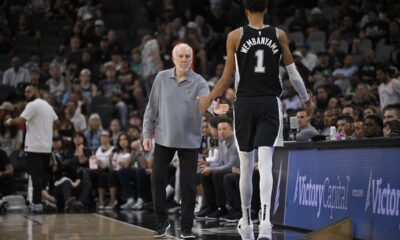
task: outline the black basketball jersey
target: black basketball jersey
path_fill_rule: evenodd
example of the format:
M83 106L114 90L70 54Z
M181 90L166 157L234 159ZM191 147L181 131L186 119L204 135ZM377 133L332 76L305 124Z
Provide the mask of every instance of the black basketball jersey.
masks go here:
M237 97L262 96L272 95L275 96L280 96L282 92L282 87L279 75L279 65L281 58L281 50L277 36L275 27L267 26L261 29L256 29L247 25L242 28L242 34L239 47L236 52L236 66L237 70L236 89Z

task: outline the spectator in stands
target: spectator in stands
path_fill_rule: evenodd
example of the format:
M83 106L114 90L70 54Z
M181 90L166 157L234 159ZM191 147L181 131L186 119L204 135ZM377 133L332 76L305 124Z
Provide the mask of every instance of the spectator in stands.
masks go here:
M400 121L400 105L398 104L394 105L389 105L384 108L383 113L383 123L385 124L389 121L396 120Z
M89 167L89 158L92 154L92 151L88 146L85 136L80 132L75 132L72 138L72 147L67 151L65 155L65 159L68 163L68 164L76 169L88 169Z
M194 57L195 57L194 61L196 69L199 69L200 74L206 78L208 73L207 70L207 56L205 42L201 37L199 29L197 25L194 21L191 21L187 23L185 35L183 40L191 46L194 50Z
M111 120L110 126L111 140L112 138L111 142L113 146L118 146L120 136L122 133L122 127L120 122L119 119L115 118Z
M351 116L347 115L342 115L338 117L336 122L337 134L341 135L340 136L340 139L344 140L345 139L351 138L352 134L353 133L348 130L351 129L354 122L354 120Z
M341 61L343 60L347 53L348 52L343 52L341 48L340 49L340 44L339 40L335 39L331 39L329 45L328 52L333 58L334 63L336 64L336 62Z
M94 58L97 64L102 64L111 60L111 53L108 40L106 36L103 36L100 41L99 47L95 49L94 54L95 57ZM94 81L94 83L98 83L98 81ZM93 79L96 80L98 79Z
M320 31L327 33L328 31L329 23L328 21L323 14L321 9L317 7L314 7L311 11L311 17L307 31L309 35L311 32Z
M33 50L30 54L30 57L29 61L25 62L23 65L23 67L29 70L35 69L38 70L40 69L41 61L41 54L37 52L35 51L37 50Z
M399 137L400 135L400 120L390 120L392 121L388 121L384 124L383 133L384 137Z
M19 57L20 56L15 55L11 57L11 68L8 69L4 72L2 81L2 85L9 85L15 87L17 87L19 83L29 83L31 82L30 75L29 71L23 67L21 67L21 61Z
M106 78L100 82L99 87L99 89L103 95L110 97L112 96L113 92L117 92L121 93L124 91L124 87L120 81L116 78L116 67L111 63L109 62L104 65Z
M357 121L359 118L359 116L358 109L357 109L352 105L345 105L344 107L343 105L342 113L340 114L347 116L351 116L349 117L353 118L353 121Z
M328 109L324 112L323 119L324 128L321 131L321 135L325 135L325 136L330 134L330 127L332 126L336 126L336 119L340 114L341 116L341 109L335 108L337 109Z
M107 39L109 44L109 48L111 52L116 52L121 53L123 50L122 44L119 41L117 33L115 30L109 30L107 33Z
M311 122L312 116L303 109L301 109L297 111L296 116L298 124L298 132L296 136L296 141L310 141L312 137L319 135L319 133L311 124Z
M303 34L305 33L307 28L308 28L308 22L305 14L305 10L303 8L299 8L295 10L294 18L291 21L288 26L288 29L290 33L297 32L302 32Z
M226 30L225 29L230 23L226 15L225 14L222 3L222 0L211 0L210 3L210 12L208 16L206 17L207 21L215 32L222 33Z
M358 66L363 63L365 54L365 52L369 50L364 46L362 44L360 38L356 37L354 37L351 45L351 49L349 51L349 55L350 53L353 57L353 60L356 65Z
M78 69L86 69L90 70L91 75L93 73L94 77L96 77L96 74L95 74L97 71L96 67L95 62L93 59L91 51L88 49L83 49L81 55L80 60L78 63Z
M197 15L195 18L195 23L196 23L198 28L199 34L203 40L205 44L205 45L207 49L207 45L212 43L212 42L215 38L215 34L211 26L209 25L205 19L205 17L201 15Z
M12 165L6 152L2 149L0 149L0 199L4 196L10 195L14 193L15 191L15 183L13 175L14 173L14 169Z
M70 120L74 125L75 131L78 132L83 132L85 129L86 131L87 126L85 117L78 108L78 104L77 102L73 100L70 100L66 103L65 108L65 114L66 118Z
M352 105L357 106L362 108L369 105L377 105L378 103L377 99L376 98L370 91L370 87L367 83L361 82L359 83L358 83L351 101Z
M365 137L364 130L364 123L361 121L356 121L358 122L354 122L352 126L353 126L354 133L353 134L351 138L354 139L363 139Z
M358 36L359 29L355 25L354 23L353 16L349 15L345 15L342 20L342 27L339 28L339 40L343 40L347 42L348 44L352 43L353 39Z
M64 93L66 92L69 86L64 77L61 73L60 66L59 66L55 64L50 66L50 70L51 78L48 80L47 85L48 83L50 93L53 97L57 105L61 104Z
M130 70L135 73L138 77L142 85L143 86L144 86L143 69L143 65L141 57L141 53L140 49L136 48L133 48L131 51L131 55L130 64L131 62Z
M375 115L370 115L372 116L367 116L364 122L364 134L366 138L380 137L383 136L383 122L381 118L379 116Z
M387 23L379 19L378 13L375 9L370 9L368 12L368 21L362 28L360 33L360 37L361 39L366 38L370 39L372 42L374 50L379 40L385 37L388 31L388 27Z
M308 84L306 84L307 88L309 88L315 90L320 86L327 85L325 84L330 84L332 79L333 68L331 64L330 57L329 53L324 51L325 52L322 52L318 53L318 60L317 64L311 73L309 77Z
M80 72L79 78L80 82L80 88L82 92L82 95L84 104L88 105L90 104L93 97L97 96L97 89L98 91L96 84L92 83L91 80L92 77L91 72L89 69L82 69Z
M84 133L86 139L88 143L88 147L94 151L100 146L100 136L103 129L102 123L99 114L95 113L94 113L92 114L91 114L88 120L88 128Z
M0 106L1 117L0 118L1 119L0 126L0 143L1 149L5 151L8 156L10 156L13 151L18 150L22 148L23 134L19 127L15 125L9 126L5 126L3 122L7 117L8 116L13 116L14 112L14 105L7 101L4 101Z
M321 86L316 89L316 110L319 111L323 112L327 108L330 97L331 97L326 86Z
M377 115L379 112L379 106L375 105L370 105L365 107L364 106L363 115L363 119L366 119L367 116L372 115Z
M73 136L75 132L75 128L73 123L71 122L69 118L66 117L66 110L62 108L57 108L59 109L56 109L57 116L59 117L59 123L56 127L54 133L56 136L60 136L66 142L67 142L71 141Z
M223 179L225 175L232 172L232 167L239 167L239 158L238 151L234 143L233 126L232 120L229 118L220 118L218 122L218 133L220 141L218 148L219 155L218 156L218 160L212 164L208 165L204 161L200 165L200 170L203 176L203 184L208 206L210 208L210 212L206 216L206 218L213 219L218 219L224 216L228 213L225 207L226 205L226 199L223 182Z
M318 60L317 55L311 52L310 51L310 45L307 43L303 43L299 48L300 52L302 53L302 57L301 61L307 68L310 72L312 72L316 66L318 62ZM307 78L302 78L308 80L308 76Z
M21 14L18 19L18 24L14 30L13 35L17 39L25 37L33 37L35 34L35 32L28 17L26 14Z
M122 195L126 200L125 204L120 206L121 209L130 209L135 202L134 199L133 187L131 183L134 178L135 173L132 168L133 162L133 157L131 153L132 152L131 147L131 142L127 134L121 133L117 136L115 147L116 145L116 150L112 156L112 161L113 167L117 172L118 178L121 185L121 189Z
M344 58L343 63L343 65L335 70L334 70L333 74L333 78L334 84L340 87L341 89L342 94L345 95L347 94L351 85L350 80L357 72L358 70L357 66L355 66L353 59L353 57L349 54Z
M153 83L156 74L163 69L163 63L160 57L160 50L159 45L156 39L151 37L150 35L145 35L142 39L142 45L141 43L142 50L141 55L142 53L143 71L143 77L145 80L145 85L146 95L150 94L151 87Z
M117 187L118 177L116 172L114 171L112 163L112 155L115 148L110 144L111 140L111 136L109 131L103 130L101 133L101 144L95 153L97 166L98 166L97 175L98 173L98 190L99 200L97 208L100 209L104 209L111 210L116 207L117 203L116 197L117 195ZM104 205L105 192L108 188L110 195L110 199L108 204L105 208Z
M283 102L285 105L286 109L290 109L294 110L297 109L302 108L302 103L299 96L298 96L296 91L292 85L289 80L285 80L284 82L283 80L283 84L285 91L286 89L285 94L283 98Z
M363 62L359 67L358 76L361 82L371 85L376 85L376 70L377 66L375 52L374 50L370 49L364 53Z
M380 66L377 70L377 79L380 83L379 87L378 87L380 103L381 109L383 109L387 106L393 104L399 104L400 102L400 81L394 78L392 78L391 74L390 69L384 66Z
M68 61L73 61L78 63L80 59L81 51L81 38L78 36L75 35L71 37L69 41L69 46L66 50L66 57Z

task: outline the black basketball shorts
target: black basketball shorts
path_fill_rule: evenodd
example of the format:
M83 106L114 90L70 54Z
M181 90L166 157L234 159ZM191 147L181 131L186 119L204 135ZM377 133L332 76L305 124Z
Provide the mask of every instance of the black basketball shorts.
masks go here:
M283 123L280 99L274 96L260 96L258 97L238 97L234 104L234 112L235 134L239 147L240 151L249 152L261 146L283 146Z

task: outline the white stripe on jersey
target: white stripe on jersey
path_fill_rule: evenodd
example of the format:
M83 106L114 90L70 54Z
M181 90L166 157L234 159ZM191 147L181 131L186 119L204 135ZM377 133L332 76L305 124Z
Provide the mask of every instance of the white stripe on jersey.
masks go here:
M235 74L235 83L234 88L235 88L234 90L236 95L237 92L240 80L240 76L238 62L237 55L235 52L235 69L236 67Z
M273 145L274 147L279 146L283 146L283 121L282 106L281 102L279 98L280 97L276 97L278 103L279 119L279 127L278 131L277 136Z

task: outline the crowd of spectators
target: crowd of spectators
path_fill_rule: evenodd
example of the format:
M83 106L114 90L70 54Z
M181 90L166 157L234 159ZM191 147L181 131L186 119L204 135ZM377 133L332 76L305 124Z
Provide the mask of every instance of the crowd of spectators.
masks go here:
M226 33L246 22L239 0L188 0L140 1L118 0L109 1L85 0L28 0L23 1L3 1L0 8L0 142L6 156L23 149L24 126L5 127L2 122L6 115L16 116L22 111L26 103L23 98L24 87L28 82L39 85L42 97L54 107L60 120L53 143L53 163L54 182L44 194L49 202L56 202L59 209L87 206L93 202L91 191L97 196L99 209L112 209L118 205L124 209L142 209L150 199L151 153L144 152L141 146L141 125L147 97L155 76L159 71L172 66L171 51L178 42L187 42L194 50L193 69L204 77L212 88L223 73ZM327 136L336 140L396 136L400 136L400 20L397 13L400 9L400 3L394 0L337 0L293 1L271 1L267 22L284 30L289 38L294 61L306 85L315 111L310 115L302 109L302 103L291 85L283 67L281 73L284 90L282 95L283 113L285 120L286 140L294 140L295 136L289 132L289 118L294 116L298 119L297 141L322 139L316 136ZM198 186L199 194L204 190L208 208L203 208L199 216L237 218L241 198L237 199L238 161L232 158L232 125L231 112L222 118L205 120L205 142L199 164L199 177L204 184ZM177 160L170 166L171 181L167 190L173 207L179 204L179 197L168 190L178 188L176 168ZM220 102L232 104L235 98L233 86L224 93ZM6 166L0 169L9 169L9 160L0 160ZM335 136L330 136L332 125L336 129ZM227 203L231 208L225 209Z

